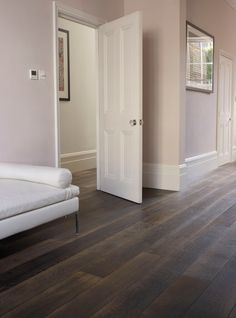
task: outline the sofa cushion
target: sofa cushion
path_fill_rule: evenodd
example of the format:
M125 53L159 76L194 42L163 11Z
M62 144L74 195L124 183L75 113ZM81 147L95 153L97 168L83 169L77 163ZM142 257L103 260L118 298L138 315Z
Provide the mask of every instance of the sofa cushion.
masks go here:
M36 183L25 181L16 180L0 179L0 220L4 219L23 213L37 209L57 203L63 201L71 199L79 194L79 188L75 186L71 186L65 189L59 188L54 187L43 184Z

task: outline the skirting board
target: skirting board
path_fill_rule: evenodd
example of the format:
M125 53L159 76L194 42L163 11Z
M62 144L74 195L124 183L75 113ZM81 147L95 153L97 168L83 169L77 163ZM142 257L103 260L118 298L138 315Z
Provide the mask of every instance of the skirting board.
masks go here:
M186 182L187 184L194 180L195 180L203 175L212 171L218 167L218 158L217 153L218 152L215 151L211 152L200 155L194 157L188 158L185 160L187 168L186 171Z
M179 191L191 182L211 171L218 167L217 158L217 151L212 152L193 157L185 159L185 164L177 166L166 165L156 164L149 164L145 163L143 169L143 173L144 187L148 188L152 188L166 190L175 191ZM236 148L235 153L236 155Z
M85 151L74 153L65 154L61 155L61 167L69 169L72 173L86 170L96 168L96 150L91 150L89 151Z
M151 188L158 189L174 191L180 191L184 182L185 176L186 165L184 164L179 166L169 165L155 164L151 164L145 163L143 169L143 186L147 188Z

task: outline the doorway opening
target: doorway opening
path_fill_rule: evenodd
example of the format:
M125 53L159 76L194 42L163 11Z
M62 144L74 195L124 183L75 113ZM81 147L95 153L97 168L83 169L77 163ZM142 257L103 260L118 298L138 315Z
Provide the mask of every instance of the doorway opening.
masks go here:
M97 175L97 189L136 203L142 203L142 127L143 123L142 116L142 19L139 11L107 23L77 10L69 8L54 1L54 94L55 106L56 166L65 165L73 171L90 168L96 163ZM66 58L66 50L60 47L62 41L59 37L59 32L63 33L62 37L71 33L73 28L79 29L86 34L84 44L81 36L75 40L76 51L82 49L85 59L80 66L73 66L72 77L74 77L77 69L79 68L77 82L66 80L69 72L65 60L71 66L68 58L61 61L61 51ZM82 110L83 114L78 113L81 108L78 101L70 108L70 103L74 102L74 95L79 95L79 91L84 103ZM87 52L84 47L91 35L91 40ZM87 69L87 74L81 74L81 69ZM71 90L65 85L71 82ZM88 62L88 52L92 54ZM84 149L85 141L89 142ZM97 136L94 144L94 134ZM76 116L72 109L76 109ZM66 39L63 44L66 48ZM59 77L64 74L63 80ZM59 62L63 64L60 69ZM82 148L74 148L82 145ZM88 104L92 105L89 110Z
M96 184L96 188L100 190L99 179L98 152L98 90L98 61L97 28L104 23L104 21L80 11L56 2L53 2L54 28L54 89L55 111L55 161L57 167L66 167L73 173L82 173L85 171L91 171Z
M96 82L96 36L97 30L88 26L64 18L58 17L59 59L59 83L60 117L60 163L61 167L67 168L73 173L77 174L91 169L96 170L96 119L97 93ZM64 52L66 51L63 45L68 45L69 61L66 71L64 68ZM63 42L63 36L66 31L68 41ZM70 73L70 78L69 82L65 77ZM67 94L65 97L65 90Z

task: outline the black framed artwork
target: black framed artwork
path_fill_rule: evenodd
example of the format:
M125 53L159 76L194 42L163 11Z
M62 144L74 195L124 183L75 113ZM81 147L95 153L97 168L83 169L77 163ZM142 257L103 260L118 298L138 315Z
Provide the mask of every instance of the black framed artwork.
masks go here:
M203 92L208 93L212 93L214 89L214 37L208 33L192 24L189 22L187 22L187 52L186 75L186 89L189 90Z
M70 50L69 31L59 28L58 31L58 51L59 57L58 55L59 67L59 97L60 101L70 101Z

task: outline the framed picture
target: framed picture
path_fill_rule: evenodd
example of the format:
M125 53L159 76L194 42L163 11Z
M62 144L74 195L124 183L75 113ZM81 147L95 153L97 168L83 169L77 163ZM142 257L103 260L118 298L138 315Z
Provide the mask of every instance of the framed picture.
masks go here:
M192 24L187 21L187 54L186 77L186 89L196 91L208 93L212 93L214 88L214 37L211 35Z
M59 55L58 59L59 61L59 97L60 101L70 101L70 60L69 39L69 31L62 29L58 29L58 51Z

